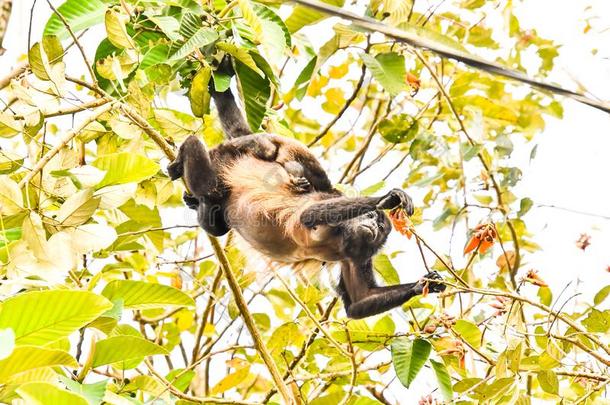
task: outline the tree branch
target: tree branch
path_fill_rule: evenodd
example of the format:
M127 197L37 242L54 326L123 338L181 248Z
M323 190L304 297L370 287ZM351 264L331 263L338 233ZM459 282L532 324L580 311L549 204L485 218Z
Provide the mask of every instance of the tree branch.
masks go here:
M508 69L500 65L437 43L424 38L415 33L408 32L386 25L368 17L364 17L331 5L315 0L292 0L294 2L322 12L326 14L343 18L349 20L355 25L371 32L379 32L397 41L406 43L417 48L422 48L430 50L441 56L456 60L474 68L516 80L542 90L570 98L610 114L610 104L592 99L583 94L569 90L531 78L520 72Z

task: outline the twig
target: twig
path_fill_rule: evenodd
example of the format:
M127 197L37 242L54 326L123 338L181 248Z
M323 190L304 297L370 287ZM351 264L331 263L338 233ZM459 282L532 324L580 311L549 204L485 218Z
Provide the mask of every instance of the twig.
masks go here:
M332 127L343 115L357 97L360 90L363 84L366 73L366 65L362 64L361 73L360 77L351 96L347 100L342 108L327 125L308 145L308 148L316 144L321 138L325 136Z
M54 13L59 18L66 29L69 33L80 52L93 82L96 83L96 77L93 71L92 65L89 61L84 50L77 37L71 28L69 24L62 14L58 12L58 11L53 5L50 0L45 0L51 9Z
M113 108L114 104L115 103L109 102L94 110L93 114L84 121L76 128L66 133L65 136L61 137L58 144L48 151L41 159L37 161L35 166L24 177L19 183L19 187L22 188L31 181L38 172L69 142L88 125Z
M18 65L6 76L1 79L0 80L0 90L4 89L4 88L10 84L11 80L19 76L28 70L29 66L28 62L23 62Z

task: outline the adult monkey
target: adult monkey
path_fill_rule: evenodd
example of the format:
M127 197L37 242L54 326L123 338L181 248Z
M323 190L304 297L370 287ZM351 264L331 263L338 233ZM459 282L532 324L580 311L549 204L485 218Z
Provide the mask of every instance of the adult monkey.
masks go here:
M225 235L232 227L254 248L274 260L285 263L294 263L310 259L341 263L341 274L337 290L343 301L347 315L352 318L361 318L381 313L404 303L412 297L422 294L427 282L429 292L443 292L446 285L434 281L442 278L435 270L426 274L425 279L430 280L391 286L378 286L373 273L372 257L384 244L391 230L390 221L382 210L403 207L410 216L414 212L411 198L403 190L394 189L382 197L346 197L332 187L329 179L317 160L304 145L292 139L265 133L253 134L237 105L230 91L218 92L210 89L224 130L229 139L209 152L195 136L188 137L181 146L177 157L167 168L173 181L183 176L190 192L184 196L185 204L198 212L198 220L203 229L215 236Z

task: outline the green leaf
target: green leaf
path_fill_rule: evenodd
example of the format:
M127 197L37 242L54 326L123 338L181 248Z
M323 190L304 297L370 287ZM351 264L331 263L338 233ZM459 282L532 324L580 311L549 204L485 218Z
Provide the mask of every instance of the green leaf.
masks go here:
M519 218L520 217L524 215L532 208L533 204L533 203L532 199L526 197L526 198L521 199L520 204L520 208L518 214Z
M295 95L298 100L301 100L305 95L310 82L317 65L318 57L314 56L307 64L303 69L297 78L294 85L295 91Z
M592 308L588 316L581 323L586 327L588 331L592 332L601 333L606 333L610 328L610 310L600 311L594 308Z
M537 378L541 388L547 393L557 395L559 390L559 382L557 376L553 371L549 370L542 370L537 373Z
M74 367L78 367L76 360L65 351L49 349L33 346L21 346L15 348L10 356L0 361L0 383L5 383L11 377L20 373L45 367L63 366Z
M93 166L106 171L106 175L97 186L98 189L105 186L121 184L133 182L139 182L149 178L158 172L160 168L158 164L152 160L144 156L132 153L124 152L101 156L91 163Z
M373 76L391 96L396 96L407 88L405 80L406 76L405 61L403 56L391 51L390 53L380 54L375 57L368 54L360 54L361 57Z
M211 76L211 68L208 66L204 66L197 72L192 81L189 93L189 98L193 114L197 117L203 117L203 115L209 113L209 110L211 97L208 86Z
M50 64L54 64L60 62L63 58L64 50L62 45L58 37L54 35L45 35L42 39L42 47L47 57Z
M171 57L170 60L171 62L183 59L190 55L194 50L210 44L218 39L218 34L215 30L208 28L200 28L189 38L184 43Z
M159 284L133 280L116 280L109 283L101 293L110 301L122 300L125 309L138 309L161 308L168 306L181 306L194 307L194 300L187 294L173 287Z
M18 387L16 391L28 404L35 405L63 405L67 404L74 405L89 405L86 399L80 395L66 390L47 382L29 382Z
M123 335L119 335L98 341L96 344L92 367L98 367L103 365L128 362L132 360L142 359L145 357L158 354L166 355L169 353L164 348L141 337Z
M418 121L413 117L407 114L397 114L388 119L385 119L381 121L378 127L378 131L388 142L395 143L404 143L413 140L417 134L419 129Z
M22 235L22 228L20 227L15 227L17 228L12 228L1 231L0 232L0 247L3 247L10 243L10 242L15 241L21 239Z
M14 330L16 345L43 345L67 337L72 333L87 324L112 307L112 303L103 297L88 291L64 290L50 290L46 291L33 291L20 294L5 300L0 310L0 329L9 327Z
M594 298L594 303L596 306L604 302L610 293L610 285L607 285L597 292Z
M479 348L481 345L482 333L476 324L466 320L458 320L453 328L464 340L475 348Z
M260 70L253 58L247 50L239 47L233 44L225 42L218 42L216 45L217 48L229 54L235 58L254 71L262 77L264 77L264 74L262 70Z
M428 358L431 350L431 345L428 341L421 339L411 340L405 337L400 337L393 340L391 346L392 357L395 371L398 378L407 389L416 377Z
M440 390L444 397L446 401L451 401L453 397L453 391L451 382L451 378L447 369L442 361L438 362L430 358L431 365L436 375Z
M63 384L67 386L69 390L80 395L86 399L90 405L97 405L102 403L106 388L108 384L108 380L98 381L100 382L89 384L82 384L69 378L60 375L60 379Z
M400 279L398 274L396 270L392 264L389 257L384 254L377 254L373 259L373 266L375 270L382 278L387 285L395 285L400 283Z
M306 26L308 26L328 17L329 16L306 6L296 5L293 9L291 15L287 18L285 23L290 33L294 33ZM325 0L322 2L339 7L343 6L345 0Z
M283 52L286 48L290 48L292 45L291 35L288 29L282 20L274 11L267 7L260 4L254 4L254 10L257 16L258 16L263 28L264 41L279 52Z
M129 19L129 17L118 13L112 9L108 9L105 14L105 23L108 40L115 46L118 48L124 48L131 49L135 47L135 45L132 39L127 32L126 23Z
M28 52L28 60L32 71L37 78L47 81L50 80L50 67L47 60L45 55L43 55L41 43L36 42Z
M68 0L56 9L64 18L75 34L82 30L86 29L103 22L106 10L106 5L101 0L89 0L85 1L79 0ZM66 39L71 36L63 23L57 15L53 14L49 19L44 30L44 35L55 35L62 39Z
M265 115L267 102L270 96L270 83L268 79L260 76L254 71L239 61L236 61L236 71L244 98L245 109L248 123L250 127L254 132L258 131Z

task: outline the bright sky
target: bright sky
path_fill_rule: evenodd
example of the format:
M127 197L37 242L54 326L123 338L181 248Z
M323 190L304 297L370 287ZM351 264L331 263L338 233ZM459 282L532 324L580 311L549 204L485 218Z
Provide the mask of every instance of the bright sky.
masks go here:
M563 120L548 119L547 129L535 140L539 144L536 158L529 165L524 158L522 183L517 191L519 197L529 196L537 204L548 204L610 217L610 194L608 190L610 169L610 115L566 99ZM575 88L578 82L600 99L610 100L610 2L603 0L574 1L570 0L515 0L519 5L519 17L523 27L535 28L541 36L552 39L562 45L552 80L568 88ZM532 268L539 270L541 275L558 292L569 282L573 282L564 299L576 291L583 292L589 297L602 287L610 283L610 273L605 268L610 265L610 220L549 208L533 208L525 219L543 250L533 255L528 255L522 271ZM27 51L27 36L30 1L16 0L4 46L9 49L1 59L0 76L12 69L18 57ZM44 1L38 1L32 37L32 42L39 40L45 19L50 13ZM584 252L576 248L574 243L581 232L592 235L592 245ZM68 63L68 70L74 73L80 68L82 62L76 53L71 53L76 57ZM418 0L418 6L423 9L439 0ZM514 153L527 156L533 144L530 144ZM422 378L423 388L435 386L435 382ZM405 249L411 257L418 254L414 245ZM592 30L586 36L583 32L588 17ZM92 31L88 38L100 38L102 31ZM440 252L444 247L442 240L433 244ZM421 264L416 264L417 270L410 274L422 275ZM87 45L87 53L92 54L95 48ZM425 238L434 241L433 234L427 234ZM576 290L576 279L583 281ZM407 273L404 280L416 277Z

